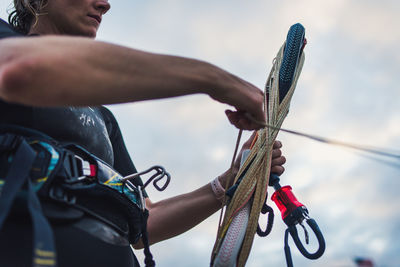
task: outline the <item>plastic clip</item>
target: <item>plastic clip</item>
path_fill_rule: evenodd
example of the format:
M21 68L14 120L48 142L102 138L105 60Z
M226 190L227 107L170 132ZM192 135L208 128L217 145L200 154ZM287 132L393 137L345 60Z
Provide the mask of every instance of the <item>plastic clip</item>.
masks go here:
M79 156L71 152L66 152L64 158L64 168L66 173L68 177L65 181L70 184L80 182L90 177L94 177L94 173L89 162L85 160Z

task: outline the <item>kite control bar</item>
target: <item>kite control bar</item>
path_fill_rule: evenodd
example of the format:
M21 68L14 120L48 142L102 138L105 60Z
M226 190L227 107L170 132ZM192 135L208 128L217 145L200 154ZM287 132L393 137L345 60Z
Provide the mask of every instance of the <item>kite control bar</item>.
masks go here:
M258 209L263 214L268 214L267 228L263 231L258 224L257 231L258 236L267 236L271 231L274 217L273 210L265 201L260 210L260 194L267 194L264 184L265 175L251 166L252 175L248 173L250 166L255 162L266 165L271 163L267 157L261 159L264 155L271 156L267 150L261 150L261 148L269 149L288 111L291 99L304 62L303 49L307 42L305 38L305 29L301 24L297 23L290 28L284 45L279 51L275 60L265 88L265 94L269 97L265 98L266 117L267 121L265 128L272 126L272 130L262 129L262 142L256 142L257 134L249 151L243 150L240 176L236 178L235 184L226 190L228 208L225 213L223 222L219 227L218 235L211 259L211 266L215 267L236 266L244 266L250 251L252 239L248 234L254 230L254 218L258 219ZM288 228L285 233L285 254L288 267L293 267L288 240L289 233L291 235L297 247L306 258L315 259L321 257L325 250L325 240L316 222L308 216L308 211L305 206L298 201L294 195L290 186L280 187L278 175L270 174L270 186L274 187L276 191L271 198L277 205ZM307 222L317 238L319 246L315 253L310 253L301 242L296 227L298 223L302 226L306 234L306 241L308 245L308 233L302 222ZM257 147L251 159L246 160L256 143ZM256 183L249 183L254 179ZM243 186L239 185L246 180Z
M280 179L278 175L272 173L269 181L269 185L274 187L275 191L271 198L276 204L281 213L283 220L288 227L285 233L285 251L287 266L293 266L290 250L288 243L288 233L292 236L294 242L302 255L309 259L317 259L322 256L325 250L325 241L321 231L318 226L315 220L309 217L307 208L301 203L297 199L293 193L291 186L285 186L281 187L279 183ZM318 250L314 253L308 252L300 240L296 226L298 223L302 226L305 232L306 240L306 244L310 243L308 233L303 223L304 219L315 234L319 244Z
M281 187L279 183L280 179L278 175L271 173L268 185L274 187L275 191L271 198L276 204L281 213L283 220L288 227L285 233L285 253L287 266L293 266L288 240L289 232L299 250L307 259L316 259L322 256L325 250L325 240L315 220L309 217L307 208L301 203L297 199L293 193L291 186L285 186ZM279 75L279 93L281 103L292 85L297 67L299 63L300 57L307 42L305 36L305 29L301 24L297 23L290 27L287 37ZM297 224L301 225L305 232L306 244L310 243L308 233L303 223L304 219L315 234L319 244L318 250L314 253L308 252L300 240L296 226ZM265 202L262 212L266 209L267 204ZM268 224L266 232L271 227ZM258 226L257 234L260 229Z

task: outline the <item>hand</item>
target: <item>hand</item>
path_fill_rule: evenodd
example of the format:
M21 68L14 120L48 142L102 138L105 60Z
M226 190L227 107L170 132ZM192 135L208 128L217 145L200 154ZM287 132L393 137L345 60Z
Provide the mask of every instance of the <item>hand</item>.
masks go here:
M281 142L276 140L273 145L271 164L271 173L274 173L278 175L282 175L285 169L282 165L286 162L286 158L282 155L281 147L282 149L282 144ZM235 162L231 173L229 170L220 176L220 181L222 185L226 185L225 184L228 179L229 175L231 175L236 176L239 170L240 166L240 164L243 153L244 150L249 149L256 135L256 131L254 131L252 135L250 137L243 145Z
M231 124L240 129L247 130L253 130L260 129L265 121L265 115L263 110L264 96L263 92L255 86L229 73L222 70L218 71L213 70L217 76L215 85L215 90L210 91L209 94L212 98L220 102L229 104L236 108L236 111L226 110L225 112ZM250 116L253 120L249 119Z
M248 118L250 117L245 115L247 114L251 114L244 111L239 111L225 110L225 113L230 123L239 129L248 130L254 130L263 127L263 125L256 122ZM265 120L264 119L260 122L264 122Z

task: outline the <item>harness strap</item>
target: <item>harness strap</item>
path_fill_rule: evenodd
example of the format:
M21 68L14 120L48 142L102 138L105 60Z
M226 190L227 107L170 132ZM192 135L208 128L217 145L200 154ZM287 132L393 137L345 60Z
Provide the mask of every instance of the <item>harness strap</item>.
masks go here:
M144 247L145 260L144 258L145 266L148 267L153 267L155 266L155 262L153 259L153 257L150 251L149 244L147 228L147 220L148 214L149 214L147 210L145 210L144 214L146 218L145 218L142 230L142 240Z
M29 178L27 182L28 186L28 199L27 197L28 208L32 219L33 229L33 249L34 247L33 256L33 267L52 266L56 267L56 257L54 241L54 236L50 225L48 221L45 217L42 210L39 200L32 186L32 183Z
M118 230L122 236L126 237L134 244L141 236L144 245L145 263L147 267L156 266L149 248L149 243L147 229L148 210L146 210L141 187L133 184L129 181L140 174L123 177L107 164L82 148L75 146L57 146L45 141L36 140L30 141L19 134L0 134L0 158L6 165L1 174L5 178L0 180L0 229L1 229L12 209L23 200L23 207L27 207L32 223L33 240L32 267L56 267L56 252L53 232L48 220L45 216L38 196L64 203L90 215L108 224ZM162 187L156 186L159 190L164 190L170 179L169 174L161 167L157 165L156 172L145 185L154 179L155 184L166 175L167 183ZM106 207L116 211L109 214L102 211ZM122 220L115 214L122 214ZM152 171L154 167L144 172Z
M3 225L8 215L18 193L25 183L27 184L27 203L29 212L32 219L33 231L33 266L37 267L48 266L56 266L55 249L53 233L49 224L43 213L40 203L32 184L30 180L30 171L36 157L36 153L24 139L20 138L18 147L15 154L8 173L6 177L4 186L0 196L0 230Z
M3 187L0 196L0 228L2 227L8 215L14 201L19 191L22 187L24 183L29 177L29 172L34 161L35 153L31 147L22 139L19 139L20 144L15 155L15 160L12 162L21 162L25 166L19 166L15 163L11 165Z
M8 150L16 147L16 146L19 142L19 138L16 136L12 134L7 134L3 135L0 135L0 150L5 151L3 150Z

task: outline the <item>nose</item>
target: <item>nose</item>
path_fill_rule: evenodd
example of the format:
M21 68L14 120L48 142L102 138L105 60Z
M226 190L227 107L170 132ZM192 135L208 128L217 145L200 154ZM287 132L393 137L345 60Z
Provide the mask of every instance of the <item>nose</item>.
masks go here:
M96 10L100 10L102 14L105 14L111 7L108 1L106 0L102 0L100 1L96 1L95 4L95 8Z

